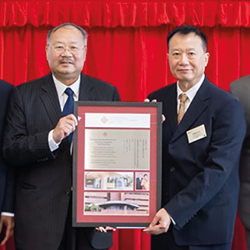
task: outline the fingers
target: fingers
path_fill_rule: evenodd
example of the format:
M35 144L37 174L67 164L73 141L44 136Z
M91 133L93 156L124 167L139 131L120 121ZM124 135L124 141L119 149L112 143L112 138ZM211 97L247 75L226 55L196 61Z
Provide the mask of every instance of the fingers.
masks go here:
M75 131L76 127L78 124L76 117L72 114L69 115L61 118L58 123L53 132L53 138L56 143L59 143L66 137L74 131Z
M166 120L165 116L162 114L162 123ZM151 101L147 98L143 100L145 101L143 102L149 102ZM158 100L154 99L150 102L158 102L156 101Z
M112 227L108 226L106 227L96 227L95 229L101 232L105 232L106 233L108 231L115 231L116 229Z
M5 245L9 238L13 235L14 225L14 217L10 216L2 216L0 225L1 227L1 229L0 233L2 231L3 227L4 224L6 228L5 232L5 236L1 243L0 243L1 245Z
M165 209L160 209L156 214L149 226L149 227L144 229L143 231L150 234L156 235L161 234L167 232L171 223L171 218L170 216Z
M160 220L161 219L157 217L157 214L153 219L149 226L149 227L153 227L157 225L158 223L159 225Z
M9 228L8 228L7 227L5 237L1 243L1 245L5 245L8 240L13 234L13 229Z
M96 227L95 229L101 232L107 232L105 228L103 227Z
M143 231L152 235L157 235L167 232L166 228L159 225L157 225L153 227L149 227L143 230Z
M145 100L144 98L144 102L149 102L151 101L147 98ZM154 98L151 102L157 102L156 98L155 100Z
M155 216L149 226L150 227L145 228L143 231L147 233L154 234L154 235L157 234L158 228L162 226L159 225L160 221L160 217L159 219L157 216L156 214Z
M165 116L162 114L162 123L166 120Z
M112 228L114 227L107 226L106 229L108 231L116 231L116 228Z

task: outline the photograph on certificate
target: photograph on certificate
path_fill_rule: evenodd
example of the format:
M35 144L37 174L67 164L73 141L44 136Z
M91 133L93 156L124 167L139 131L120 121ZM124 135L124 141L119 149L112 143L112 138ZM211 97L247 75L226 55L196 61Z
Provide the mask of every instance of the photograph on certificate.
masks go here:
M108 172L101 171L97 171L93 172L89 171L85 171L84 174L84 180L85 190L115 190L119 191L124 190L129 190L133 191L133 189L134 183L133 185L134 177L133 172L112 172L106 171Z
M84 192L84 215L110 215L108 214L116 215L125 215L123 216L130 215L128 216L135 215L139 216L143 214L144 216L149 214L149 193L145 192Z
M122 169L123 170L149 170L150 166L150 130L146 129L139 130L127 129L85 129L85 144L84 163L85 169L90 170L103 169L118 170Z
M150 176L149 172L135 172L135 190L141 190L146 191L150 190Z

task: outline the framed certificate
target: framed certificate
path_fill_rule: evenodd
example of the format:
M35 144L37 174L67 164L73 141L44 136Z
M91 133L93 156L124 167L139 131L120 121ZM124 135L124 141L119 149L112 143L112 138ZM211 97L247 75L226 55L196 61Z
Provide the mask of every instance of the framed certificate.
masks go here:
M113 102L84 102L80 101L75 103L74 112L78 120L78 125L73 137L73 226L77 227L98 226L111 226L119 228L140 228L145 227L149 224L160 207L161 189L161 144L162 138L161 134L162 112L161 103Z

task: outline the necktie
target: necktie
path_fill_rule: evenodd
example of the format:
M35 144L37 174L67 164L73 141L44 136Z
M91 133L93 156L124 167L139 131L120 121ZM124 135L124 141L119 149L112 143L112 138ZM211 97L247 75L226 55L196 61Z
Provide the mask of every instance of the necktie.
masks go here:
M185 102L186 102L188 98L186 94L183 93L179 95L180 102L178 114L178 124L180 123L185 113Z
M66 88L65 92L68 96L68 98L65 104L62 112L62 116L66 116L70 114L73 114L74 104L74 100L73 95L74 93L72 89L68 87L69 88ZM71 144L73 134L72 132L68 137L68 140Z

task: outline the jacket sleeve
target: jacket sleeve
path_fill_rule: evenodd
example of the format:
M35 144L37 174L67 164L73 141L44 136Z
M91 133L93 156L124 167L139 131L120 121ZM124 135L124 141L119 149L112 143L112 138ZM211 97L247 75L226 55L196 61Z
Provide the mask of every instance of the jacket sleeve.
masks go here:
M10 100L10 106L9 111L7 115L7 119L6 126L4 133L3 149L3 153L5 158L11 165L15 166L19 166L28 165L34 163L46 161L50 159L54 159L54 155L50 151L48 143L48 132L50 131L39 132L32 134L28 132L28 127L27 122L31 125L36 126L35 120L38 113L32 117L27 111L27 104L28 100L24 101L24 96L16 86L13 91ZM28 98L26 95L26 99Z

